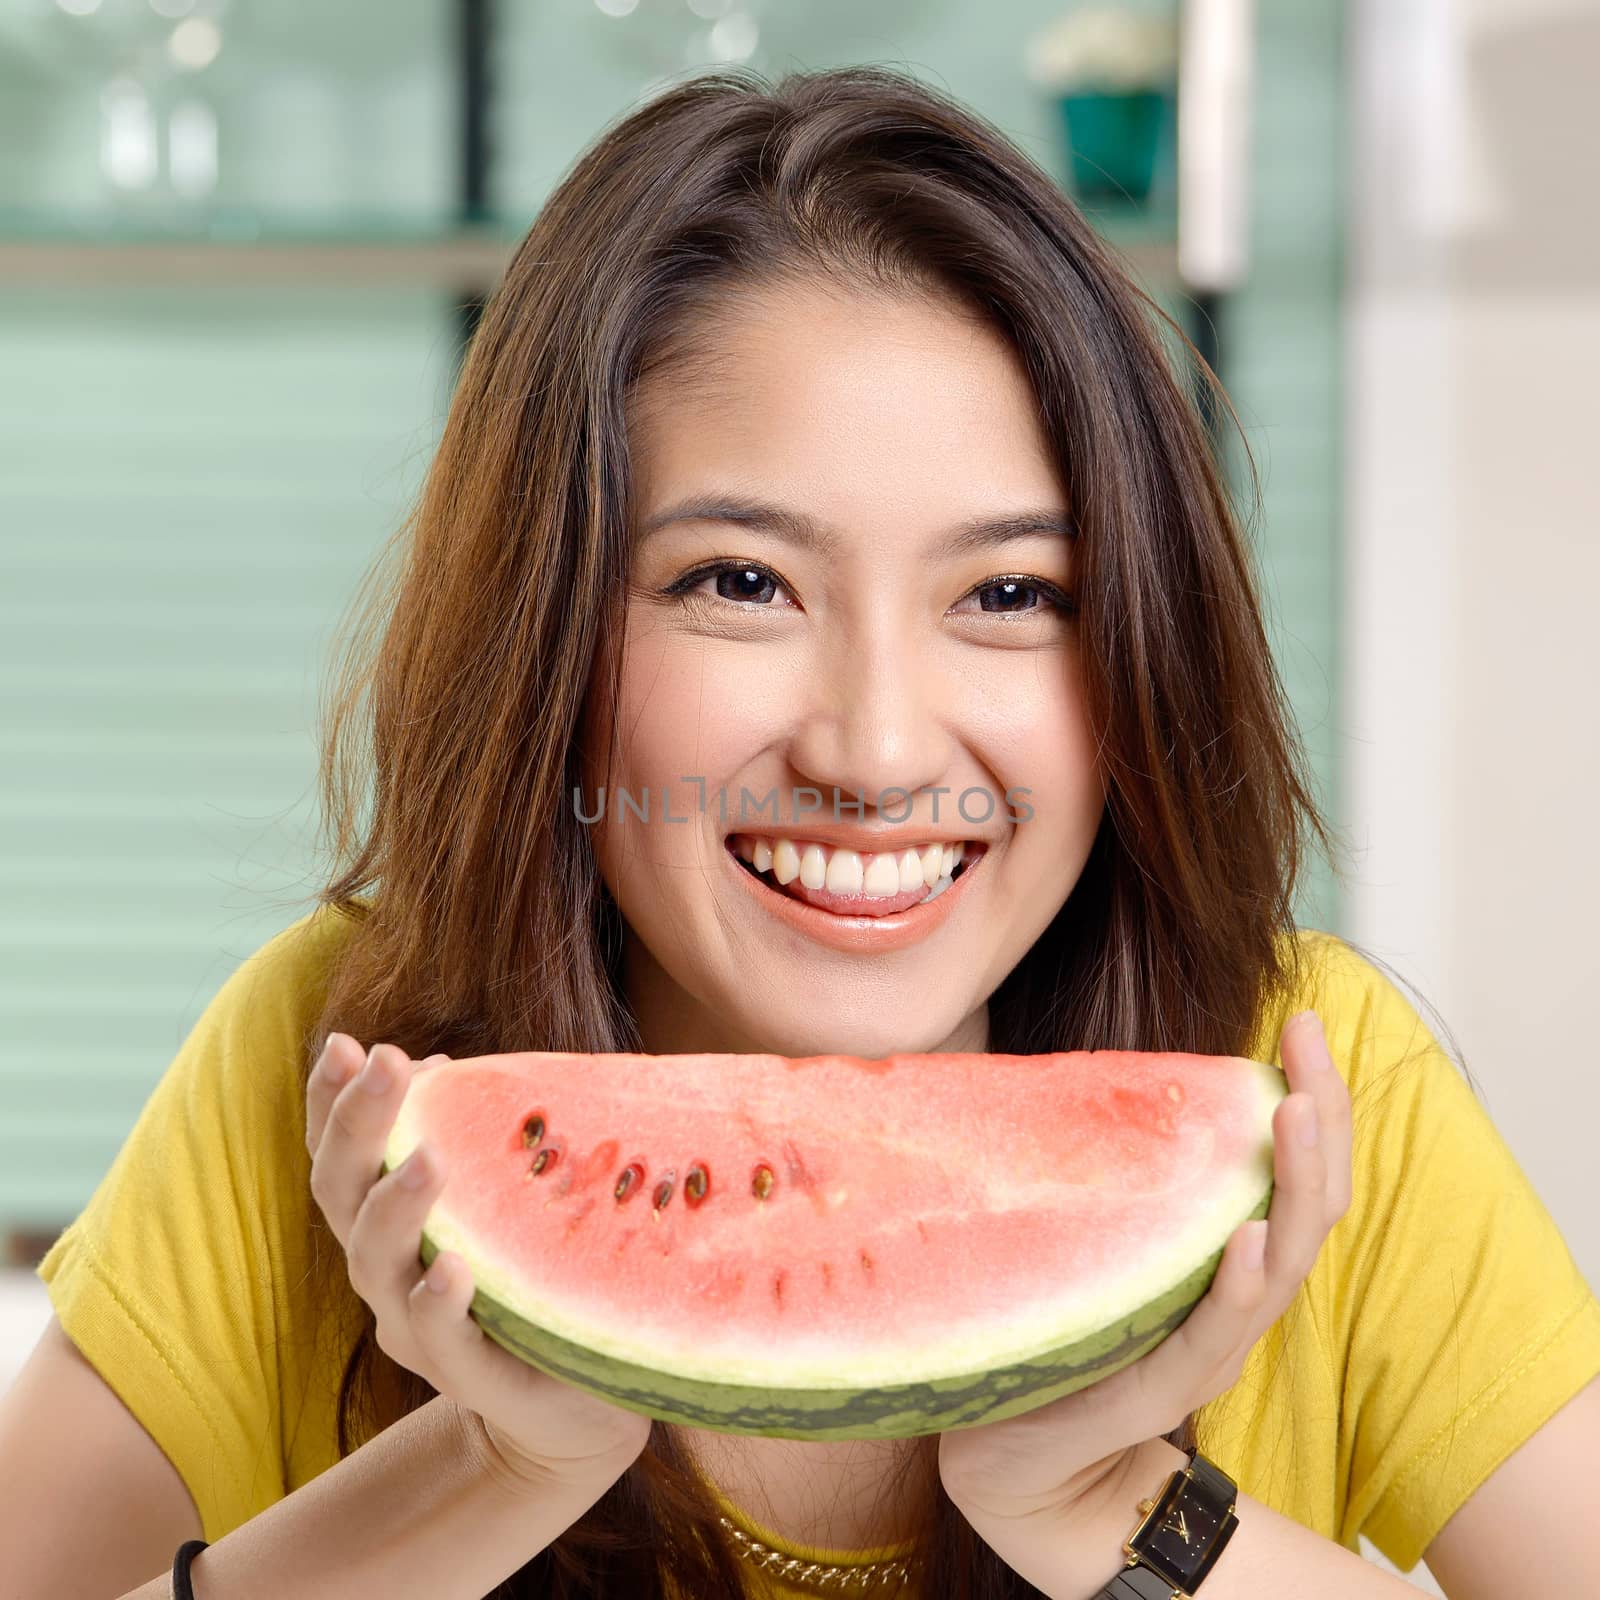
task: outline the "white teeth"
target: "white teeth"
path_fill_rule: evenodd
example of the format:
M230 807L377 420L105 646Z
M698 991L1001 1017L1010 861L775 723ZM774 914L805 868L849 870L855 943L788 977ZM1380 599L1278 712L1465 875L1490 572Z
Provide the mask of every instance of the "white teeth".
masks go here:
M888 897L901 893L901 879L899 865L895 856L887 853L873 856L870 865L866 868L863 885L864 894L875 897Z
M932 899L950 884L955 869L966 857L965 841L953 844L934 843L918 849L867 855L848 848L782 838L773 841L757 836L740 834L733 837L734 852L758 872L771 872L779 885L786 885L798 878L804 887L838 893L886 898L928 886L932 891L924 899Z
M780 885L786 885L799 876L801 866L799 854L793 842L787 839L780 839L772 849L772 870Z
M908 892L925 886L920 855L916 851L908 849L899 856L898 873L898 887L901 892Z
M852 895L861 893L863 884L863 864L861 856L853 850L837 847L828 859L825 877L825 887L830 893Z
M800 859L799 877L803 886L814 890L824 888L826 880L827 862L822 850L817 844L808 844Z

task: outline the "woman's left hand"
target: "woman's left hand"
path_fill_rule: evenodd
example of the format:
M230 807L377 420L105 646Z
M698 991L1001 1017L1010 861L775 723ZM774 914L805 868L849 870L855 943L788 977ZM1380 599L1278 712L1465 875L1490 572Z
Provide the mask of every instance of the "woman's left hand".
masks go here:
M1004 1556L1006 1529L1018 1520L1072 1521L1075 1508L1136 1472L1139 1454L1153 1440L1169 1469L1174 1455L1160 1436L1177 1428L1188 1414L1237 1382L1249 1351L1291 1302L1319 1255L1325 1237L1349 1206L1352 1185L1350 1104L1347 1086L1331 1059L1320 1021L1312 1011L1291 1018L1281 1035L1281 1054L1290 1092L1273 1114L1274 1190L1267 1218L1244 1223L1230 1236L1212 1285L1180 1326L1144 1356L1102 1380L1020 1416L942 1434L939 1451L940 1474L946 1493L976 1530ZM1160 1481L1146 1468L1142 1492L1153 1493ZM1251 1266L1251 1246L1264 1243L1264 1259ZM1309 1130L1316 1136L1309 1146L1300 1136Z

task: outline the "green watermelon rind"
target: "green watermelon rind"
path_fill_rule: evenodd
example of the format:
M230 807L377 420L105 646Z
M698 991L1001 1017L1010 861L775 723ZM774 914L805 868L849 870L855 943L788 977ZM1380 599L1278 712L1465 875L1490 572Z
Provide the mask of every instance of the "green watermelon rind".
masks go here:
M542 1371L627 1409L660 1421L739 1434L814 1440L906 1438L995 1422L1034 1409L1113 1374L1153 1349L1183 1322L1211 1284L1223 1253L1220 1248L1167 1294L1088 1339L1074 1341L1048 1353L980 1373L889 1386L794 1389L715 1383L680 1376L598 1354L529 1323L481 1289L475 1291L469 1313L496 1343ZM439 1251L424 1231L420 1248L424 1268ZM1271 1189L1242 1221L1268 1215Z
M675 1372L576 1342L521 1315L484 1284L496 1274L474 1268L476 1287L469 1313L490 1338L527 1364L622 1407L664 1422L742 1434L815 1440L913 1437L987 1423L1029 1411L1109 1376L1153 1349L1183 1322L1211 1284L1223 1252L1221 1244L1188 1273L1136 1308L1033 1353L1013 1356L992 1366L900 1382L862 1381L862 1373L819 1384L753 1384ZM1249 1176L1236 1171L1226 1186L1232 1194L1210 1196L1210 1236L1225 1240L1242 1222L1268 1215L1272 1193L1271 1115L1288 1090L1281 1069L1253 1062L1258 1069L1265 1143ZM419 1243L424 1269L444 1247L471 1258L446 1221L443 1242L424 1226ZM395 1125L383 1169L397 1165L415 1142L415 1131ZM1254 1177L1255 1205L1240 1213L1240 1186Z

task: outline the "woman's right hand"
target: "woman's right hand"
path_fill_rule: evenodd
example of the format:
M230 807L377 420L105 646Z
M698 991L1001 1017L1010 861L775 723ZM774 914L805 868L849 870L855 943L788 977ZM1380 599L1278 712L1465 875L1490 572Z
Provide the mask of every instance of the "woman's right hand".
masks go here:
M421 1226L447 1179L436 1153L424 1143L396 1170L382 1173L386 1141L412 1074L448 1057L413 1062L397 1045L379 1044L365 1058L358 1042L333 1032L307 1083L307 1145L311 1158L311 1192L345 1250L351 1286L376 1314L376 1342L385 1355L419 1375L481 1422L488 1467L534 1487L568 1484L603 1493L642 1451L650 1435L650 1419L597 1398L524 1363L490 1339L467 1313L475 1291L469 1266L456 1252L441 1251L424 1274L420 1260Z

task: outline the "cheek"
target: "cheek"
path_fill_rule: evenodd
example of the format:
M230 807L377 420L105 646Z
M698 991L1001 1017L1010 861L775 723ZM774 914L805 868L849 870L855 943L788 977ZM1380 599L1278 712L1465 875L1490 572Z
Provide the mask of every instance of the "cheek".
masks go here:
M745 652L736 658L730 645L667 634L644 639L629 649L622 668L617 757L620 769L633 773L635 782L679 787L692 798L696 787L680 783L683 777L704 778L709 790L771 740L784 710L781 672L767 672Z
M719 659L717 642L631 630L618 682L617 718L614 734L604 709L591 718L587 740L585 812L594 814L610 738L610 772L603 818L591 829L609 883L624 860L681 861L695 858L704 844L703 813L715 814L719 789L728 788L730 804L737 802L737 773L774 737L775 717L783 716L782 676ZM642 809L648 792L648 823L617 798L624 789ZM664 791L673 817L691 819L691 823L660 821Z
M1058 845L1063 837L1097 825L1104 801L1104 779L1075 661L1071 655L1040 653L1019 672L1007 675L1003 692L983 696L981 746L987 763L1006 788L1031 790L1011 807L1020 811L1024 800L1035 811L1027 826L1054 833Z

